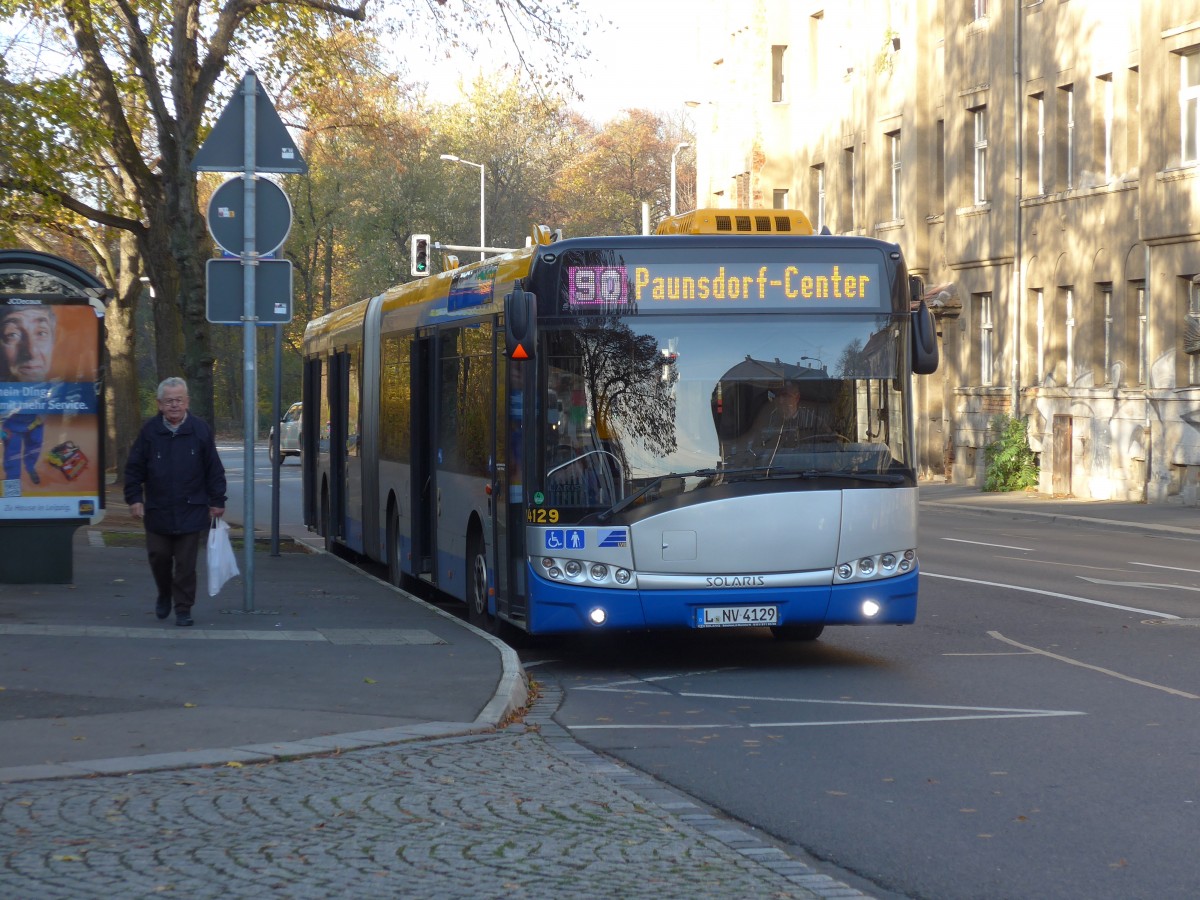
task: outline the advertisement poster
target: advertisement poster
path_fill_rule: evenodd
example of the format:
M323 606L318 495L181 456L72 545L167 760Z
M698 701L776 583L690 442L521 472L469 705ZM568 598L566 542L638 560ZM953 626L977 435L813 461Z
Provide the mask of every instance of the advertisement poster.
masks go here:
M47 304L38 298L17 296L0 300L0 437L3 447L3 489L0 498L0 520L91 518L100 507L101 478L99 440L100 435L99 360L100 321L97 310L82 301Z

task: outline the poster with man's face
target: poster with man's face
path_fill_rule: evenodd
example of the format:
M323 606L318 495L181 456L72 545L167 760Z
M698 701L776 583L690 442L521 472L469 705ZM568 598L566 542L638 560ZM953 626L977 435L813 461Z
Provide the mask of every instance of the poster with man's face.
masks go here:
M37 519L90 518L99 510L102 473L99 469L99 345L100 323L96 309L84 303L61 302L49 304L34 296L0 298L0 441L3 453L3 487L0 493L0 519Z

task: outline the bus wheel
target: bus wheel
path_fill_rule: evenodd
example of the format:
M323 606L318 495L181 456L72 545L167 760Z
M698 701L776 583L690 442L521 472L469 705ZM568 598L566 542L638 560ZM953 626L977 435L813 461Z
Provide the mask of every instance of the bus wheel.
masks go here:
M789 641L815 641L820 637L824 629L824 624L814 625L795 625L771 626L771 632L776 640Z
M469 569L468 577L469 581L467 598L468 606L468 619L470 623L490 633L494 627L494 619L488 614L488 585L487 564L483 541L480 535L472 534L468 541L468 551L467 558Z

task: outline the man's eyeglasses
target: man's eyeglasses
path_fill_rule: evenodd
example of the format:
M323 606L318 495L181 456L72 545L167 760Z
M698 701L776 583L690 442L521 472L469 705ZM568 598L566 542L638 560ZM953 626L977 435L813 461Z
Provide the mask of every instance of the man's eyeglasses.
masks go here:
M167 399L162 399L158 401L164 405L173 406L182 405L187 403L187 398L171 398Z

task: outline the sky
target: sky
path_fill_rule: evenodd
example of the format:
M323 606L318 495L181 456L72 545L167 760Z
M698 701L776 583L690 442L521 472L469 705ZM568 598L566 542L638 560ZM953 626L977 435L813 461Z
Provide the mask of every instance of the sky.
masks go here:
M695 75L690 58L671 58L671 34L686 36L679 43L690 53L693 46L695 7L689 0L584 0L592 16L613 23L591 31L586 37L592 54L575 76L576 86L585 99L576 106L593 122L601 124L617 116L627 107L645 108L664 115L686 112L683 101L690 99ZM474 69L458 60L421 70L421 79L429 81L431 98L445 102L456 100L460 79L470 82Z
M634 106L665 114L684 113L684 100L693 99L695 75L690 55L694 46L694 5L687 0L604 0L600 5L606 19L613 21L613 27L589 36L594 42L589 67L577 78L577 87L584 96L583 110L591 120L602 122L615 117L622 109ZM688 36L679 42L686 49L684 57L672 58L670 49L672 33Z

